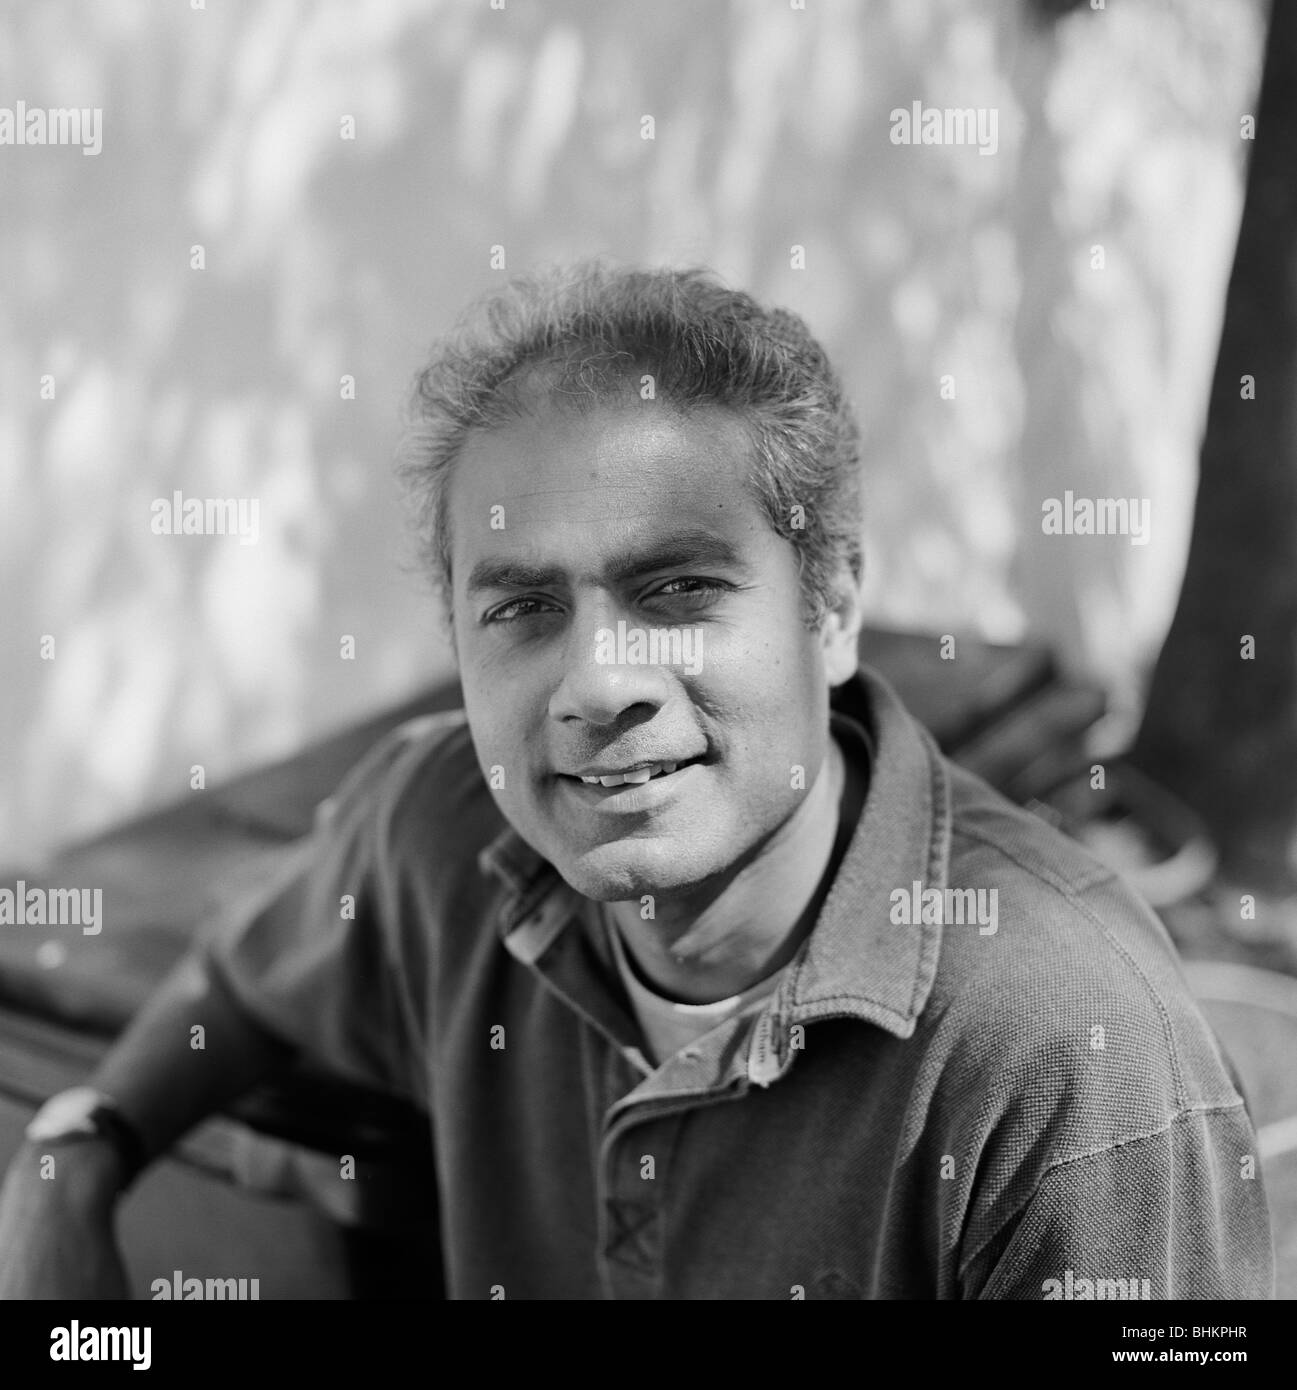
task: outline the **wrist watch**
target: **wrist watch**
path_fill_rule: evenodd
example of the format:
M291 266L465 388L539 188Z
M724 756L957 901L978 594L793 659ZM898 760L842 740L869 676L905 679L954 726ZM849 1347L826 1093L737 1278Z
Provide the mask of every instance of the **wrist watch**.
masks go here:
M26 1127L26 1138L36 1144L54 1144L103 1138L111 1143L126 1169L123 1184L132 1180L147 1162L147 1151L139 1132L124 1116L114 1098L90 1086L78 1086L56 1094L44 1103Z

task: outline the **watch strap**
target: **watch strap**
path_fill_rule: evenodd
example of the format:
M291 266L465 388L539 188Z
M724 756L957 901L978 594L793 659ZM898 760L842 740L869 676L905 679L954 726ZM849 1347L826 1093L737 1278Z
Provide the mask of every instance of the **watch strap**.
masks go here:
M96 1133L109 1140L117 1150L124 1167L123 1186L132 1181L145 1166L148 1160L147 1150L139 1131L122 1113L115 1102L107 1100L98 1104L91 1114L91 1119L95 1126Z
M146 1146L138 1130L123 1114L113 1098L91 1087L83 1086L59 1093L47 1100L27 1126L26 1136L32 1143L52 1145L101 1138L108 1140L116 1152L124 1169L123 1186L134 1178L149 1160Z

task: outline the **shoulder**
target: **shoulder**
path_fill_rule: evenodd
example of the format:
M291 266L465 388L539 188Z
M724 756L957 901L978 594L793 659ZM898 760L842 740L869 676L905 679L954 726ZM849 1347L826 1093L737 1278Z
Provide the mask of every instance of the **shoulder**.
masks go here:
M374 854L387 865L435 860L440 867L466 859L474 865L476 853L500 833L505 824L482 774L463 709L458 709L414 718L386 734L345 777L334 794L317 809L317 824L345 831L350 826L370 839Z
M1156 914L1121 878L1075 842L1000 796L975 777L953 768L950 886L979 890L993 907L994 933L978 925L945 924L933 1006L953 1041L952 1067L1008 1115L1026 1094L1033 1113L1049 1114L1056 1159L1155 1133L1186 1112L1241 1105L1210 1030L1190 995L1173 945Z
M1249 1133L1248 1119L1211 1031L1189 992L1173 945L1155 913L1123 880L1073 841L958 768L952 768L950 885L995 894L994 933L976 923L943 922L937 977L920 1025L926 1040L924 1070L936 1078L925 1104L951 1154L963 1153L975 1178L965 1230L969 1251L983 1248L1048 1181L1143 1183L1144 1162L1160 1162L1185 1143L1231 1142ZM1128 1193L1099 1195L1094 1198L1124 1207Z

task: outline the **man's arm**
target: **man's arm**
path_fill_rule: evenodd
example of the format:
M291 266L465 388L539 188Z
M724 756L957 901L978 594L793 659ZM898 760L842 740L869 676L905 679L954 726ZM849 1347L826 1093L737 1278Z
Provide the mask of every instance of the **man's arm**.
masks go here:
M397 728L365 756L318 812L313 833L283 854L272 878L231 885L224 932L212 934L207 951L195 951L162 985L88 1080L111 1098L138 1132L148 1158L156 1157L197 1121L221 1108L290 1061L299 1049L328 1071L390 1091L422 1097L424 1063L401 982L423 979L423 967L406 962L377 906L387 871L381 865L380 831L388 808L439 741L460 731L463 717L454 712ZM123 1297L125 1284L111 1233L113 1205L128 1176L107 1139L21 1147L0 1190L0 1297ZM54 1154L56 1178L40 1177L41 1153ZM203 1046L190 1046L195 1026L203 1028Z
M1041 1300L1168 1299L1272 1299L1274 1268L1269 1220L1254 1132L1242 1105L1185 1111L1160 1131L1053 1166L1004 1234L972 1258L965 1274L966 1298Z
M125 1119L136 1128L149 1159L155 1158L198 1121L221 1108L292 1059L295 1049L269 1032L241 1008L198 953L187 958L159 988L98 1067L88 1083L116 1099ZM127 1175L114 1146L105 1139L50 1143L24 1142L14 1157L0 1191L0 1298L127 1297L125 1278L112 1230L112 1211ZM54 1177L42 1177L43 1155L54 1157ZM204 1047L189 1045L195 1025L204 1029Z

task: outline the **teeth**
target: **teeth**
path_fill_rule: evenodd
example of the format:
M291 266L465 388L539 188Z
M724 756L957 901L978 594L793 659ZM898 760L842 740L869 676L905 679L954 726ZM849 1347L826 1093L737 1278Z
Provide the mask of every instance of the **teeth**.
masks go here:
M678 762L655 762L618 774L612 774L605 776L582 776L581 780L588 785L600 784L606 787L612 787L625 784L639 785L644 783L660 773L673 773L678 767Z

